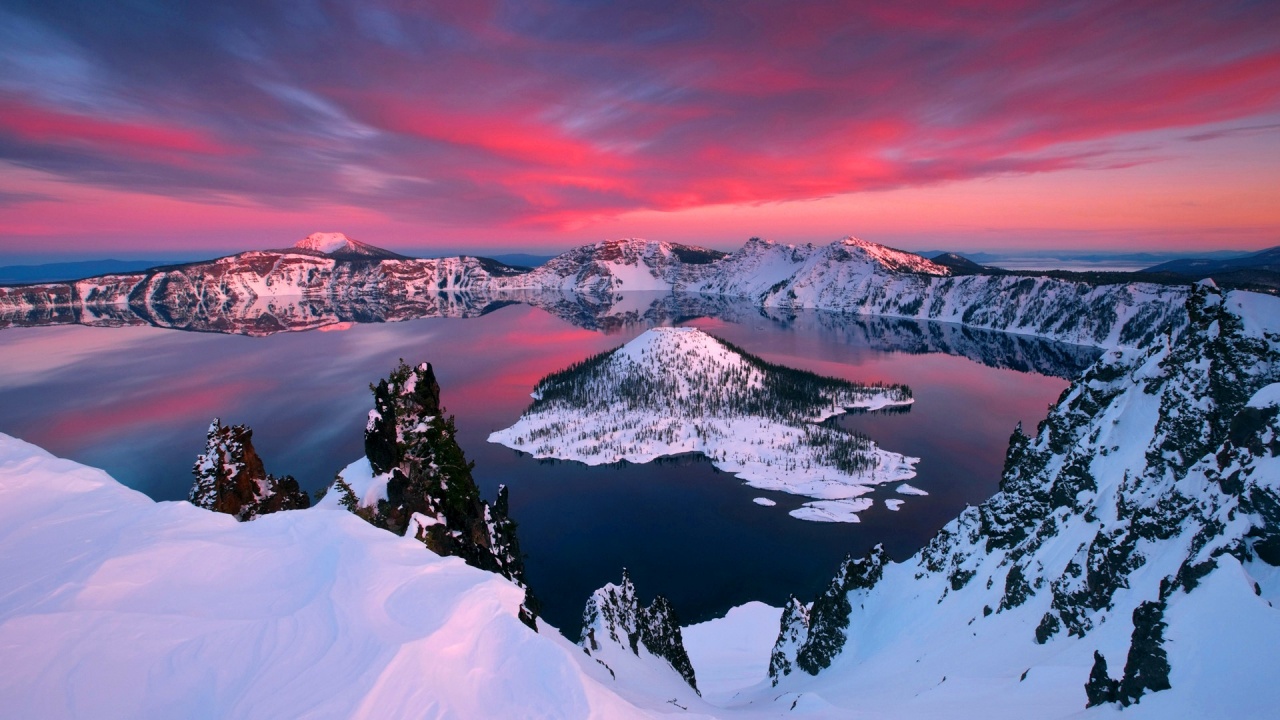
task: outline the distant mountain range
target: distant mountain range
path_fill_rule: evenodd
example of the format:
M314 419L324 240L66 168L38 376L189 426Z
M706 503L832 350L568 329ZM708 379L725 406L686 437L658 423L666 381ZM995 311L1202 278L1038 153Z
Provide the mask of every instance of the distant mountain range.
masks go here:
M962 253L966 258L984 264L1029 260L1062 261L1066 263L1088 262L1097 263L1109 262L1151 265L1187 257L1187 253L1161 252L1099 252L1056 250L1033 250L1027 251L992 252L975 251ZM1196 253L1197 257L1216 259L1226 259L1242 257L1249 255L1248 251L1224 250ZM931 258L954 251L940 250L917 251L920 255Z
M968 327L1027 334L1080 345L1127 348L1170 329L1185 298L1189 280L1173 274L1014 272L969 263L953 254L936 261L850 236L826 245L776 243L754 237L733 253L644 239L610 240L575 248L530 271L476 256L412 260L336 234L315 234L286 249L245 252L213 260L63 282L0 287L0 327L56 324L119 325L148 324L179 329L259 335L314 328L342 321L364 322L415 317L474 315L501 304L539 298L534 304L547 305L546 295L578 297L597 305L611 305L620 293L642 292L743 301L762 308L811 309L962 324Z
M1227 258L1210 258L1180 259L1164 262L1145 269L1149 272L1173 272L1185 275L1200 275L1206 273L1223 272L1244 269L1261 269L1275 271L1280 271L1280 245L1247 255Z
M1211 257L1193 258L1182 258L1160 262L1136 271L1014 270L982 264L978 260L992 256L986 252L965 256L952 252L941 252L930 256L934 262L949 268L956 274L967 275L971 274L1045 276L1099 283L1146 282L1165 284L1180 284L1202 280L1207 278L1224 287L1251 290L1276 294L1280 291L1280 246L1250 254L1210 253ZM1092 258L1108 258L1113 261L1155 258L1151 253L1109 256L1091 255L1072 256L1076 260L1082 261Z

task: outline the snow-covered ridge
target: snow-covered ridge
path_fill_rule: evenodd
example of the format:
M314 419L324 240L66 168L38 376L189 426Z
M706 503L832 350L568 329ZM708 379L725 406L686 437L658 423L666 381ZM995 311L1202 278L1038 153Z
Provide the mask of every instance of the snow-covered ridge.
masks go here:
M316 232L297 242L294 247L302 249L328 253L347 248L352 241L343 233L335 232Z
M1063 342L1104 348L1141 346L1158 335L1177 330L1185 320L1182 308L1187 288L1136 283L1127 285L1098 285L1041 277L987 276L949 277L950 270L918 256L851 238L825 246L783 245L757 239L720 261L684 272L674 287L679 292L742 298L764 307L825 309L848 313L933 320L1020 334L1031 334Z
M0 433L0 569L7 588L0 599L0 641L11 660L0 675L0 704L6 716L55 719L90 717L298 717L650 717L661 713L666 700L625 685L546 624L536 634L516 619L524 591L499 576L429 552L419 542L381 531L339 507L271 513L249 524L181 502L158 503L117 483L103 472L54 457L35 447ZM680 703L707 715L711 710L686 686Z
M333 257L381 259L408 259L401 255L351 238L340 232L316 232L292 245L294 249L317 252Z
M1280 639L1280 570L1280 299L1201 286L1187 302L1188 328L1140 350L1112 351L1074 383L1033 436L1014 434L999 494L948 524L925 549L906 562L886 564L876 582L846 587L843 568L827 592L784 619L772 694L813 693L830 705L901 717L953 714L963 706L988 717L1070 717L1089 705L1128 704L1124 717L1267 717L1280 699L1272 678L1280 665L1273 648Z
M327 255L311 250L249 251L203 263L157 268L145 272L105 276L68 283L0 287L0 326L74 323L111 326L144 324L182 329L253 334L310 329L360 317L378 316L388 320L436 316L459 317L478 314L490 300L491 278L515 271L494 261L471 257L428 259L394 259L360 253Z
M917 255L851 237L826 245L775 243L754 237L733 254L687 254L701 249L643 240L607 241L570 250L527 275L495 280L498 288L562 292L604 298L634 291L659 292L741 299L766 308L811 308L855 314L932 320L1006 332L1034 335L1062 342L1104 348L1137 347L1183 326L1186 287L1147 284L1103 285L1041 277L975 275L954 277L950 269Z
M840 245L852 255L864 257L885 269L894 272L903 272L942 276L951 275L951 270L917 254L896 250L880 244L849 236L840 241Z
M519 301L531 294L572 293L598 303L640 293L733 299L776 309L813 308L852 314L932 320L1107 349L1140 347L1185 325L1186 287L1145 284L1101 285L1042 277L972 275L952 278L948 268L915 255L851 237L826 245L784 245L754 238L732 254L672 243L633 239L605 241L575 248L527 274L483 258L458 257L435 260L390 259L361 252L327 254L307 249L249 252L212 262L99 277L72 283L0 287L0 326L77 323L100 325L141 324L218 331L247 324L225 320L232 309L237 317L262 317L262 327L306 329L369 313L362 308L346 311L354 302L388 306L391 316L462 316L459 304L482 307L492 301ZM307 245L336 248L338 239L327 234Z
M553 290L595 295L619 292L652 291L670 291L679 273L687 267L701 265L720 259L725 253L698 247L666 242L629 238L617 240L607 240L573 249L554 258L530 273L501 279L495 282L495 287L506 290Z
M622 461L644 463L660 457L695 452L704 454L720 469L735 473L752 487L804 495L814 500L790 513L800 519L836 522L858 522L857 513L871 508L871 486L913 478L916 459L883 450L868 438L817 422L854 408L871 410L911 404L910 390L902 386L866 386L771 365L694 328L654 328L614 351L590 358L565 371L546 377L535 387L535 402L512 427L491 434L489 440L541 457L555 457L594 465Z

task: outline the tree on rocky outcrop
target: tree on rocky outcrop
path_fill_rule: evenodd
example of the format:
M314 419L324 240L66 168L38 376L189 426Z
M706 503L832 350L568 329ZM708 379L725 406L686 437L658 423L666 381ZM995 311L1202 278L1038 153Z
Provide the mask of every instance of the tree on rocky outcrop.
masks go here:
M537 602L525 582L523 558L516 533L516 524L509 516L509 493L505 486L500 487L494 504L483 501L472 474L473 466L457 442L454 420L440 404L440 388L430 363L410 367L402 361L387 378L372 386L374 405L365 429L365 452L374 473L386 477L386 497L373 506L357 506L353 512L380 528L416 538L439 555L461 557L470 565L508 577L527 591L520 613L521 620L536 630Z
M777 685L780 679L791 672L794 667L797 654L808 638L809 628L809 608L792 594L781 613L779 634L771 654L768 673L773 685Z
M590 655L600 654L606 644L621 647L639 656L641 647L645 648L649 653L666 661L697 692L695 672L684 645L678 616L670 601L661 595L656 596L648 607L641 606L628 572L624 567L621 584L607 584L593 593L584 607L581 638L578 644Z
M302 509L310 507L310 499L292 476L276 477L265 472L263 463L252 445L252 430L245 425L223 426L216 417L207 431L205 452L198 457L192 470L195 480L187 498L192 504L206 509L231 515L242 521L251 520L261 515L283 510Z
M810 674L815 675L829 665L845 646L852 607L849 601L849 594L854 591L871 589L881 579L887 558L882 544L877 544L865 558L847 557L825 591L815 600L809 612L808 636L796 656L796 665Z

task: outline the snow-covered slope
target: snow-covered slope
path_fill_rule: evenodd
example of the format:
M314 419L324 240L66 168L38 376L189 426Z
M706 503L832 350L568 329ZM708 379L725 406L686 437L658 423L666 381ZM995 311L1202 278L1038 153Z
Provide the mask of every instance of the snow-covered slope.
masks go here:
M809 698L814 705L857 708L868 717L948 716L965 707L988 717L1063 717L1082 711L1087 702L1131 704L1124 717L1273 717L1280 693L1271 679L1280 668L1280 610L1276 609L1280 535L1280 299L1202 287L1188 301L1189 328L1179 336L1144 349L1111 353L1072 385L1033 438L1015 433L999 495L947 525L923 551L905 563L884 565L877 580L843 570L808 611L796 668L778 674L778 688L760 688L752 698Z
M694 328L654 328L614 351L590 358L569 369L544 378L535 389L536 402L512 427L493 433L488 439L537 456L573 460L595 465L620 461L646 462L662 456L693 452L705 454L717 467L736 474L753 487L808 496L814 500L790 513L800 519L836 522L858 522L857 513L871 508L870 486L913 478L915 459L884 450L863 436L816 423L852 408L873 409L911 404L909 388L859 385L769 364Z
M73 282L0 288L0 327L73 323L110 326L151 325L181 329L259 335L292 330L304 330L352 320L475 316L490 302L491 278L517 272L497 262L481 258L388 259L360 254L324 254L317 251L299 250L251 251L203 263L157 268L142 273L106 276Z
M676 284L677 291L743 298L765 307L825 309L857 314L917 318L1016 333L1036 335L1063 342L1107 348L1140 346L1158 335L1180 327L1185 287L1143 284L1091 286L1085 283L1046 278L976 275L950 278L950 269L925 259L851 237L823 247L783 245L755 239L719 262L687 270Z
M777 244L753 237L741 249L709 267L692 269L681 278L682 289L695 292L756 298L777 292L785 287L863 288L872 281L898 275L945 277L951 274L950 269L917 255L853 237L848 237L825 246Z
M644 710L613 692L621 683L547 625L535 634L515 617L524 592L501 577L431 553L417 541L388 534L343 510L324 507L270 514L248 524L180 502L157 503L118 484L103 472L53 457L31 445L0 434L0 647L5 648L0 684L1 714L13 718L358 717L376 718L639 717L660 713L666 698L649 698Z
M622 717L668 715L735 717L1000 718L1106 717L1145 718L1271 718L1280 704L1280 653L1280 428L1280 299L1201 286L1188 298L1185 330L1143 348L1110 352L1072 385L1033 436L1014 434L999 494L948 524L926 548L904 563L888 562L883 550L847 561L812 604L791 603L782 613L773 678L735 689L721 667L760 668L731 652L709 662L696 637L728 632L727 619L688 633L698 677L717 678L714 706L696 695L667 665L620 645L607 668L544 624L536 634L516 619L524 594L519 586L372 526L334 503L266 515L248 524L183 503L155 503L104 475L0 434L0 644L9 660L0 676L0 708L13 717ZM741 671L743 684L759 671Z
M590 295L640 291L670 291L677 276L688 266L696 266L714 261L724 256L722 252L674 243L631 238L618 240L607 240L573 249L554 258L530 273L501 279L495 283L495 287L510 290L569 291Z

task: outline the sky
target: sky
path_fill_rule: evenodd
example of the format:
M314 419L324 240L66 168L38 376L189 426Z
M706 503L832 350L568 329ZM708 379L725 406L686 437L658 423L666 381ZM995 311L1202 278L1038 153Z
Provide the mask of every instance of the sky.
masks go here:
M335 231L408 254L550 252L610 237L643 237L732 249L753 235L786 242L830 242L848 234L906 249L1197 251L1280 246L1280 3L1269 0L822 2L469 0L465 2L220 0L216 2L0 0L0 262L116 257L196 257L287 245L313 231Z

